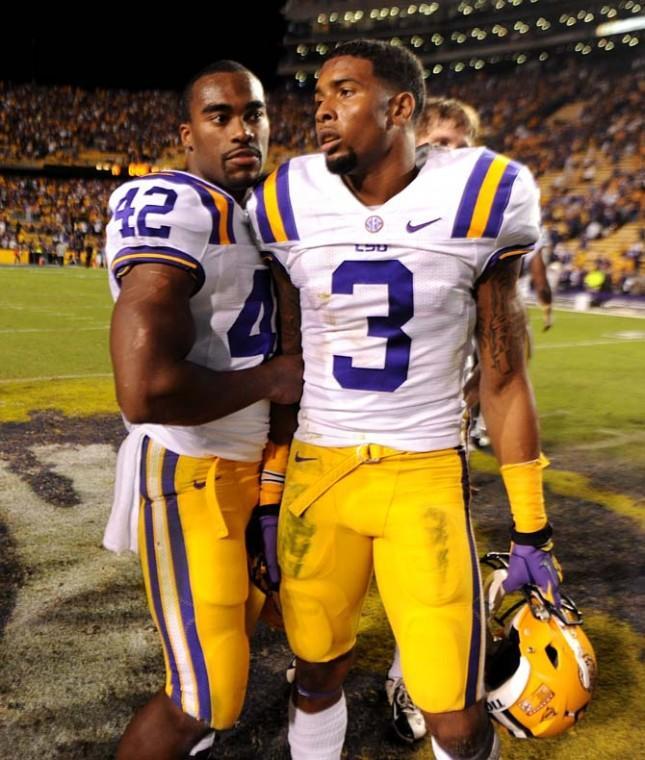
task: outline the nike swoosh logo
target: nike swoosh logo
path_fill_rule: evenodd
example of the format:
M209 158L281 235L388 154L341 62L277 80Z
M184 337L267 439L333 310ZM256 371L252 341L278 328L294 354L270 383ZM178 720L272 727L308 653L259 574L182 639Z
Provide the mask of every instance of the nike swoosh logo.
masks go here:
M200 490L206 487L206 481L195 481L193 482L193 486L196 490ZM219 480L223 476L219 475L215 477L215 481Z
M437 222L443 218L439 217L417 225L412 224L409 220L406 226L406 231L409 233L413 233L423 228L433 224Z
M296 462L313 461L314 461L318 458L314 458L304 457L300 456L298 452L297 451L294 457L294 458Z

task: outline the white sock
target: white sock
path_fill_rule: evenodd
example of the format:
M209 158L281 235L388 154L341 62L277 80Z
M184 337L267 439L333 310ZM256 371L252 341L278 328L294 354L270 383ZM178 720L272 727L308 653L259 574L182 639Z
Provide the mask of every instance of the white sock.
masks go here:
M455 760L452 756L447 753L437 742L433 736L431 740L433 752L436 760ZM492 746L490 752L483 760L501 760L501 756L500 752L501 750L499 738L496 732L495 732Z
M212 746L214 742L215 736L215 732L211 731L205 735L202 739L193 746L189 753L189 757L194 756L199 752L208 748Z
M347 726L347 707L344 693L342 693L340 700L330 707L318 713L310 714L296 708L291 699L289 701L289 720L288 739L291 751L291 760L340 760Z
M402 674L400 658L400 651L398 646L395 647L394 656L391 665L388 672L388 678L395 680L399 678L402 678Z

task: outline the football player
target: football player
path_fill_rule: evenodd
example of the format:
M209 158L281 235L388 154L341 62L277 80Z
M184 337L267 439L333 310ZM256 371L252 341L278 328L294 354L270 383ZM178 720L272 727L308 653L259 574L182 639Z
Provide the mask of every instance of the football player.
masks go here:
M278 550L282 576L280 595L288 639L298 659L289 717L289 742L293 760L340 758L348 721L342 685L351 663L361 609L373 571L401 653L402 672L413 700L424 712L437 758L498 758L499 744L485 710L483 678L484 635L482 599L477 554L470 526L467 462L460 440L464 362L476 334L482 365L481 399L510 501L513 523L507 591L532 581L557 603L559 585L542 491L542 469L535 407L525 365L523 309L515 296L519 257L534 247L539 233L538 191L528 169L484 148L432 152L421 170L415 165L415 125L425 106L422 65L407 49L363 39L337 46L323 65L316 89L316 131L322 153L293 159L266 178L248 205L255 230L272 257L281 295L291 294L284 309L300 304L290 324L301 324L305 382L296 435L292 444L279 525Z
M128 423L133 427L119 454L115 506L104 540L109 549L138 548L150 611L161 638L166 671L165 686L133 716L116 751L119 760L168 760L209 753L214 729L232 728L242 709L248 674L250 629L258 600L250 591L245 536L249 522L257 519L259 536L267 538L267 586L277 587L277 565L269 549L278 518L273 504L279 497L281 459L286 466L286 448L279 439L266 447L264 483L272 494L260 496L259 475L269 427L269 403L292 404L301 394L301 359L298 355L271 357L274 350L274 305L269 275L250 237L241 203L261 171L270 133L262 85L250 71L234 61L220 61L197 74L184 89L180 130L188 171L163 171L125 183L111 195L107 243L110 285L115 300L110 339L118 402Z

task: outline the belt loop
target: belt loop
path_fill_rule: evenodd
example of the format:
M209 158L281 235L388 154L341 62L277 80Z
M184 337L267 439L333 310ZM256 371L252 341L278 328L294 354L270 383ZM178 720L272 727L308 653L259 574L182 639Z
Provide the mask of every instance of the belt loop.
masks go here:
M380 462L383 455L383 447L377 444L365 444L357 447L357 458L360 463L365 463L367 464Z

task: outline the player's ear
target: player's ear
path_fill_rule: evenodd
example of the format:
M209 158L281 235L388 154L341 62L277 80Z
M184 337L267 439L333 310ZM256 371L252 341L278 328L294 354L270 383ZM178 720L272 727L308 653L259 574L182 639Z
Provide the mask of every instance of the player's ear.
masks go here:
M403 126L412 119L415 107L415 100L413 94L405 91L396 94L389 100L389 114L390 120L393 126Z
M190 123L186 122L179 125L179 132L182 145L188 152L194 150L192 139L192 129Z

